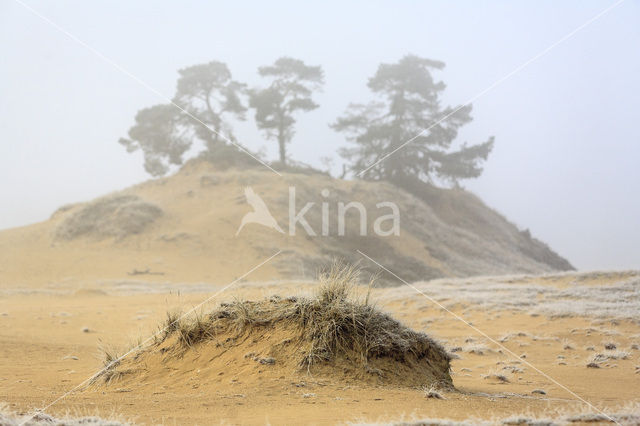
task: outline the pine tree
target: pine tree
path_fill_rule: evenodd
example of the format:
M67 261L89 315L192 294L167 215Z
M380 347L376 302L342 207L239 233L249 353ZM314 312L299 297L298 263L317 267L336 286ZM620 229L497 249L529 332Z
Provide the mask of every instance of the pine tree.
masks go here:
M471 105L455 108L441 106L440 97L446 86L443 82L434 80L431 71L444 68L443 62L408 55L395 64L381 64L376 73L368 82L368 86L379 100L366 104L351 104L346 113L331 125L334 130L346 133L353 146L341 150L341 155L350 162L350 169L367 179L401 181L407 178L415 178L431 183L436 177L457 184L458 180L476 177L482 173L481 162L487 158L493 146L494 138L490 137L486 142L470 146L464 144L456 150L453 143L457 136L459 128L471 121Z
M270 85L263 89L255 89L250 92L250 107L255 109L255 117L257 125L265 134L267 138L276 140L279 148L279 158L282 165L287 163L286 145L291 142L295 131L294 126L296 122L294 114L299 111L307 112L315 109L319 106L312 100L313 92L321 89L324 80L322 67L305 65L303 61L287 57L281 57L272 65L258 68L260 75L271 80Z

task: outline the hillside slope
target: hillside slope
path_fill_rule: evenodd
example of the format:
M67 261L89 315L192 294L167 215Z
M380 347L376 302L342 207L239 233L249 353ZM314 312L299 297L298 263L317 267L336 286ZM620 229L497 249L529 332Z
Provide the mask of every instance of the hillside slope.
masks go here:
M92 201L63 207L46 222L0 232L0 286L7 287L61 285L66 282L141 279L162 282L215 282L228 281L240 276L281 249L281 254L254 272L248 279L313 278L320 267L337 257L353 262L362 260L359 249L407 280L423 280L432 278L513 273L539 273L573 269L567 261L487 207L475 196L463 190L447 190L430 187L412 188L414 195L387 183L337 180L323 175L285 173L280 177L267 170L215 170L209 163L192 161L174 176L146 182ZM252 211L245 195L246 186L262 199L283 232L255 223L248 223L236 234L244 215ZM391 212L391 208L376 206L384 201L398 205L400 221L399 235L380 236L373 230L376 219ZM355 208L348 209L344 221L344 235L339 234L338 204L342 203L360 202L366 211L366 235L361 235L359 214ZM303 216L316 235L310 235L299 222L294 236L289 228L289 217L300 213L306 203L314 203ZM295 189L295 208L290 206L291 187ZM386 220L380 228L387 231L393 222ZM323 234L323 213L327 231ZM376 270L366 261L364 267Z

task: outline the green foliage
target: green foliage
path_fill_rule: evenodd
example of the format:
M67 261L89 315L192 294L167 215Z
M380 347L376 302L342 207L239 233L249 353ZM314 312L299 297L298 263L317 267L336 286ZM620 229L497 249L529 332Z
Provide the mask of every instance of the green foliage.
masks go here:
M170 104L161 104L140 110L136 115L134 124L130 129L128 133L129 138L122 138L118 141L127 148L127 152L133 152L139 149L143 151L145 161L144 166L146 171L153 176L159 176L165 174L168 170L170 165L178 165L182 163L182 157L191 145L191 140L183 137L179 131L180 114L176 107Z
M342 150L341 155L351 162L351 170L359 172L375 164L362 175L366 178L377 180L383 179L394 181L410 177L418 178L424 181L431 181L436 177L456 183L460 179L478 177L482 170L480 162L488 157L493 145L493 137L481 144L469 146L464 144L457 150L452 149L460 127L472 121L470 105L457 108L440 106L440 96L446 85L442 82L434 80L430 70L439 70L444 67L444 63L411 55L407 55L397 63L380 65L375 75L369 81L368 86L380 99L367 104L351 104L347 112L331 125L334 130L346 133L354 146Z
M213 151L221 143L235 141L230 127L225 120L225 116L231 116L244 121L246 109L240 97L245 92L245 85L233 80L231 73L225 63L214 61L209 63L196 65L179 70L180 77L177 83L177 90L173 101L182 108L203 122L206 126L189 116L184 117L184 121L192 125L196 137L204 141L209 151Z
M286 57L281 57L272 65L259 68L259 74L271 81L267 88L250 90L250 107L255 109L255 117L257 125L264 133L267 138L277 140L279 147L279 156L281 164L286 164L286 144L290 142L294 135L294 126L296 122L293 114L299 111L307 112L319 107L312 99L313 91L321 88L324 80L322 67L305 65L303 61Z
M196 65L179 70L179 77L175 96L171 104L162 104L140 110L136 116L135 123L128 132L128 138L122 138L118 141L126 147L129 153L140 149L144 154L146 171L155 177L166 174L172 165L182 165L185 153L197 142L201 142L207 155L215 157L216 153L227 152L229 147L236 143L230 126L227 122L229 115L244 121L246 109L240 96L245 92L245 85L233 80L230 71L224 63L214 61L209 63Z
M297 59L282 56L272 64L258 68L259 74L270 82L267 87L247 90L245 85L234 80L226 64L217 61L191 66L180 70L173 103L156 105L139 111L127 137L118 140L130 152L142 150L146 172L154 176L164 175L174 166L182 165L187 152L193 152L194 146L203 146L201 157L221 166L247 166L252 163L239 151L229 123L231 118L244 120L247 109L242 98L244 94L249 94L249 106L254 110L257 127L270 139L277 140L281 167L288 162L286 147L295 135L296 113L311 111L319 107L312 97L315 91L321 90L325 80L321 66L310 66ZM443 82L434 80L431 71L444 68L443 62L408 55L395 64L381 64L367 85L379 100L365 104L354 104L331 126L337 131L346 133L353 145L340 151L350 161L351 171L364 171L363 177L376 180L384 179L397 182L410 178L431 181L435 178L457 184L458 180L478 177L482 172L482 162L486 160L493 147L493 137L480 144L454 146L459 128L471 120L471 105L458 108L440 106L440 96L445 87Z

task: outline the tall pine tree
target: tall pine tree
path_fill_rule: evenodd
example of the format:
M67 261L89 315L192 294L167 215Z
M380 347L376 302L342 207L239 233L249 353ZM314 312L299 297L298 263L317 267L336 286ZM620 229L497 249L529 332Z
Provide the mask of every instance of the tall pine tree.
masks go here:
M457 184L458 180L478 177L482 171L481 162L486 160L493 146L494 138L490 137L486 142L470 146L463 144L456 149L453 143L457 136L459 128L472 120L470 104L460 108L442 107L440 97L446 86L443 82L434 80L431 71L444 68L444 62L408 55L395 64L381 64L376 73L368 82L368 87L379 99L368 104L351 104L346 113L331 125L333 129L347 134L353 146L341 150L341 155L349 161L351 170L368 179L377 180L402 181L408 178L416 178L430 183L436 178Z
M324 79L322 68L318 66L308 66L302 60L286 57L281 57L273 65L260 67L258 72L261 76L270 80L269 86L263 89L256 89L250 92L250 107L255 108L255 118L257 125L269 139L274 139L278 142L280 164L285 165L287 160L286 147L291 141L295 131L294 126L296 122L294 114L298 112L307 112L315 109L319 106L312 99L313 92L321 89Z

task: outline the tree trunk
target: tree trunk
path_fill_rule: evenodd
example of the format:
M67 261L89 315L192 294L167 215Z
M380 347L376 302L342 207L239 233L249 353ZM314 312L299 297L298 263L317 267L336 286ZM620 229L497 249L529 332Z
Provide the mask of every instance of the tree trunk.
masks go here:
M284 134L283 136L280 132L278 136L280 163L281 162L282 166L286 164L286 152Z
M286 144L285 136L284 119L284 115L282 111L280 111L279 114L278 137L279 151L280 161L283 166L286 164L286 148L285 144Z

